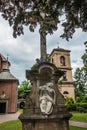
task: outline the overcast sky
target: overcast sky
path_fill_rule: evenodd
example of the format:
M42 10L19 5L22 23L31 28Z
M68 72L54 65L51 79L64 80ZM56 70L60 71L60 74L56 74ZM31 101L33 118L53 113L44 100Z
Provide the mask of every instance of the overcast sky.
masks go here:
M11 27L9 27L9 25L7 21L5 21L0 15L0 52L3 56L7 57L8 55L8 58L11 64L10 70L13 75L17 78L19 79L20 83L26 79L25 72L25 70L30 69L35 62L35 59L40 57L40 40L38 30L38 28L36 29L34 33L30 32L27 27L26 29L25 27L24 35L20 36L15 39L12 35L13 32ZM65 39L61 39L60 36L61 33L62 35L62 30L60 26L59 25L58 31L54 32L54 34L52 35L48 35L47 38L47 53L51 53L51 52L53 49L58 47L58 43L60 48L71 50L71 65L73 69L73 73L77 67L81 67L82 66L82 62L81 57L85 51L85 49L84 42L87 41L87 33L81 32L81 29L78 29L73 36L73 40L72 38L68 43Z

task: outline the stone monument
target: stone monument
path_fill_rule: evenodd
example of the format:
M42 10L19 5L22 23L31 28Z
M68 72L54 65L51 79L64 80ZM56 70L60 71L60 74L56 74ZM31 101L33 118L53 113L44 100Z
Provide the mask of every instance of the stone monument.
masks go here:
M45 9L45 0L44 2L44 6L42 6L39 11L40 16L38 16L40 19L39 23L40 25L39 34L40 32L40 45L41 57L40 62L35 69L27 70L26 73L26 78L31 81L32 85L32 90L28 97L27 95L26 102L26 104L24 109L23 110L23 114L20 115L19 118L21 120L22 124L22 130L63 130L69 130L69 119L71 116L71 115L67 110L64 104L65 104L65 100L62 94L59 92L58 87L58 80L62 75L63 77L63 72L61 71L52 64L48 62L47 62L46 43L46 38L47 32L50 33L48 32L52 33L53 31L53 30L57 29L57 21L56 21L58 17L55 16L56 19L54 19L54 15L48 13L51 12L51 5L49 8L50 11L47 13ZM31 19L35 21L35 19L38 20L36 16L34 18L32 15ZM48 2L49 4L49 1ZM53 9L54 11L54 8Z
M62 94L59 92L57 84L58 83L58 79L63 75L63 72L61 71L52 64L47 62L42 62L38 65L37 70L27 70L26 73L26 78L30 80L32 84L32 88L31 93L27 96L26 100L26 104L24 109L23 110L23 114L20 115L19 118L21 120L22 124L22 130L49 130L47 129L54 130L69 130L69 119L71 116L71 115L67 110L64 104L65 104L65 100Z

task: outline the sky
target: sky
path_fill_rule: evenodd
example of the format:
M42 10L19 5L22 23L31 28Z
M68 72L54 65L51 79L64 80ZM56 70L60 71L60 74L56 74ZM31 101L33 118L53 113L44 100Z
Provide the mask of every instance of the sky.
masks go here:
M24 35L22 35L18 37L15 39L12 35L13 31L11 27L9 25L7 21L5 21L0 15L0 52L3 56L7 58L7 57L11 64L10 71L18 80L19 78L20 85L22 81L26 80L26 72L24 71L31 69L32 65L35 63L35 59L40 58L40 40L39 31L38 33L39 28L37 27L33 33L28 30L29 29L25 27L24 31ZM71 50L70 56L71 60L71 64L73 75L77 67L81 67L83 65L82 63L81 56L85 53L85 49L84 42L87 41L87 33L82 32L81 29L77 29L74 35L73 34L73 38L69 40L69 42L64 39L60 38L60 33L61 35L63 31L61 27L59 26L57 31L55 31L53 35L47 35L47 53L50 54L55 47L56 49L59 45L60 48Z

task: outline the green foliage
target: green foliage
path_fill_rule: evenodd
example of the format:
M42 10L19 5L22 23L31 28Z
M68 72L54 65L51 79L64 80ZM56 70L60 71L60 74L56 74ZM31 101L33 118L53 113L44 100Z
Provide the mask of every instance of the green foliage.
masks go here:
M87 90L86 86L87 76L85 76L85 73L82 67L81 69L79 68L77 68L74 74L74 79L75 79L74 83L75 91L75 95L76 97L80 97L82 99L83 96L86 95L86 91L87 93L86 88Z
M79 68L77 68L74 74L74 79L75 79L74 83L75 91L75 96L80 98L82 101L86 99L83 98L86 96L87 92L87 51L85 51L85 52L82 56L83 63L83 67ZM87 40L84 44L86 45L87 48Z
M87 72L87 40L84 44L86 49L85 48L85 52L82 56L82 58L84 66L84 70ZM87 74L87 73L86 73L86 74Z
M80 97L76 97L76 103L82 102L81 101Z
M81 113L86 111L85 110L83 107L77 106L76 109L76 111Z
M66 97L66 101L65 105L69 111L74 111L87 113L87 102L83 103L83 101L82 103L79 97L75 98L77 99L75 103L71 97Z
M85 51L87 54L87 41L84 42L85 47ZM86 59L86 61L87 61L87 60Z
M26 95L30 93L32 87L29 81L23 81L18 89L18 98L26 98Z
M87 103L87 95L85 96L83 96L82 102L85 103Z
M3 18L9 22L10 26L12 26L13 30L13 36L16 37L22 34L24 34L23 30L24 26L28 26L29 30L33 32L34 30L38 24L38 23L41 25L43 21L44 26L42 27L40 31L46 31L46 33L48 33L52 34L53 32L53 31L57 30L58 24L61 23L64 29L64 33L60 36L67 39L72 38L73 33L74 33L76 28L82 28L83 31L87 31L87 1L85 0L81 1L83 0L46 0L1 0L0 3L0 11L2 14ZM64 20L62 19L61 18L62 15L64 18Z
M69 105L74 104L74 101L72 97L66 97L66 105L71 104Z
M76 109L74 103L74 101L72 97L66 97L66 100L65 105L69 111L75 110Z

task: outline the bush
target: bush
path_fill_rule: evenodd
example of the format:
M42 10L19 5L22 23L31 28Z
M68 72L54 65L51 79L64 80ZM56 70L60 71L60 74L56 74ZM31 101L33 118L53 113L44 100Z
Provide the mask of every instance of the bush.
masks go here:
M76 111L80 112L84 112L84 108L82 107L76 107Z
M78 103L75 103L76 107L76 111L81 112L87 112L87 103L83 103L82 102Z
M76 105L74 104L69 105L71 104L69 104L66 106L69 111L76 111Z
M81 101L80 97L76 97L76 103L82 102Z
M87 103L87 96L84 96L82 100L83 103Z
M73 98L70 97L66 97L66 101L65 105L69 111L73 111L76 110L76 106L75 106Z
M76 103L74 103L73 99L70 97L68 97L67 96L65 105L69 111L74 111L87 113L87 103L86 102L84 103L85 102L80 102L80 98L78 96L76 99Z

